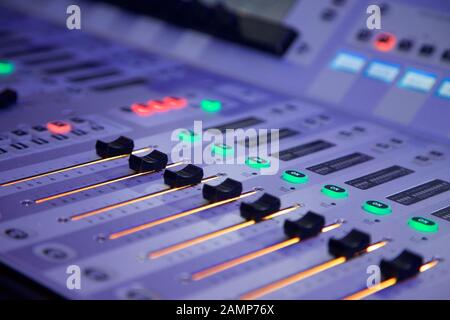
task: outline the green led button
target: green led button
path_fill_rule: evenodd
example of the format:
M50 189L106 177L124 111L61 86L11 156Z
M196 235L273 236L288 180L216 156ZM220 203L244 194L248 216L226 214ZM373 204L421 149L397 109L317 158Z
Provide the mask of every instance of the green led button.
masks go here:
M200 105L203 111L210 113L214 113L219 112L222 108L222 104L220 101L216 100L209 100L205 99L200 102Z
M302 184L308 182L308 176L305 174L299 171L293 170L285 170L282 175L282 179L290 183L297 184Z
M13 64L10 62L2 60L0 60L0 76L5 75L9 75L13 73L14 71L14 64Z
M225 157L230 156L234 154L234 148L231 146L224 144L214 144L212 147L212 154L217 155L223 156Z
M325 184L321 190L322 193L329 197L334 198L344 198L348 197L348 193L346 189L343 188L336 185L327 184L326 186Z
M410 227L420 232L424 232L431 233L437 232L439 228L438 224L432 220L422 217L417 216L409 219L408 224Z
M191 130L184 130L180 132L178 136L180 141L189 142L193 143L198 141L200 140L200 136Z
M365 202L364 203L362 207L365 211L377 215L385 215L389 214L393 211L392 210L390 206L386 204L376 200L369 200Z
M246 163L248 166L255 169L268 168L271 166L270 161L259 157L249 157L248 159L247 157Z

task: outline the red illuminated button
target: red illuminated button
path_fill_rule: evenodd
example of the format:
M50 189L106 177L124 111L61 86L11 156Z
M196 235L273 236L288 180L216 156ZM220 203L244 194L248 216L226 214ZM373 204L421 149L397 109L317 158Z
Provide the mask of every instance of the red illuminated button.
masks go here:
M147 106L150 108L155 112L165 112L170 110L170 106L166 105L163 101L159 100L150 100L147 102Z
M46 126L49 131L54 134L64 134L69 133L72 129L72 127L70 123L62 121L51 121L53 122L48 122Z
M164 104L172 109L179 109L184 108L187 104L187 99L181 97L177 97L169 96L162 99Z
M133 112L139 116L144 117L149 116L154 112L152 108L145 104L138 103L134 103L133 105L132 103L131 109Z
M397 41L396 37L392 34L388 33L381 33L376 36L374 43L375 48L380 51L386 52L392 50L395 46Z

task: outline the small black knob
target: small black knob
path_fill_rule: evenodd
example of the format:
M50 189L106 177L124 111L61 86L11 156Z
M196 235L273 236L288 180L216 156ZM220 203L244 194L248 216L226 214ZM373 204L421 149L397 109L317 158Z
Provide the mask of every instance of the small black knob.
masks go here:
M423 263L423 258L419 255L414 253L407 250L403 250L397 257L391 260L387 260L383 259L380 263L380 268L383 279L388 279L393 277L399 280L403 280L414 276L420 272L420 268Z
M203 177L203 169L194 165L190 164L178 171L174 171L167 169L164 172L164 182L168 185L173 188L177 187L181 187L193 184L197 184L200 183Z
M320 233L325 224L325 218L321 215L318 214L311 211L308 211L304 216L299 219L295 221L289 220L285 220L284 225L284 231L286 235L290 238L294 237L298 237L303 240L316 236Z
M243 187L241 182L228 178L218 185L214 186L208 184L204 184L202 192L203 192L203 197L207 200L211 202L216 202L232 198L237 197L242 193Z
M18 98L18 94L16 90L8 88L6 88L0 92L0 108L6 108L11 106L17 103Z
M331 238L328 243L329 253L336 257L340 257L344 256L348 259L352 258L364 250L370 243L371 239L370 235L364 232L360 231L356 229L352 229L347 235L340 239Z
M97 140L96 145L96 151L99 156L103 158L107 158L127 154L131 154L134 147L134 143L132 139L122 136L110 142L106 142L101 140Z
M264 217L276 212L280 210L281 202L279 198L274 196L267 193L264 193L261 197L252 203L242 202L240 208L240 212L242 217L249 220L261 221Z
M147 154L141 157L134 154L130 154L129 161L129 168L137 172L143 172L156 171L161 170L165 168L168 162L168 156L164 153L157 150L154 150Z

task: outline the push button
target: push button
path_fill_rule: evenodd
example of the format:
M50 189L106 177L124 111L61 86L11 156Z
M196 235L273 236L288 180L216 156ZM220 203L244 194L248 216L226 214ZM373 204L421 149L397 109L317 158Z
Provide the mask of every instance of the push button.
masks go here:
M216 100L210 100L204 99L206 100L202 100L200 104L202 110L209 113L215 113L219 112L222 108L222 104L220 101Z
M267 168L269 168L271 164L270 161L257 156L255 157L251 157L247 158L246 163L249 167L256 169Z
M47 123L47 128L51 133L56 134L66 134L72 131L72 127L70 123L63 121L53 121Z
M200 140L200 136L193 131L191 130L183 130L179 133L178 137L180 141L193 143L198 141Z
M10 62L8 61L0 60L0 76L6 76L12 74L14 71L14 65Z
M385 215L389 214L393 211L392 210L390 206L382 202L375 200L369 200L365 202L364 203L362 207L366 212L377 215Z
M225 157L230 156L234 154L234 148L231 146L224 144L214 144L211 151L213 155L219 155Z
M380 33L376 38L374 44L375 48L380 51L385 52L392 50L396 44L397 41L396 38L393 34L387 33Z
M285 170L282 175L282 179L290 183L296 184L300 184L307 183L308 181L308 176L305 174L299 171L295 170Z
M343 188L336 185L328 184L326 186L325 184L321 190L322 193L329 197L334 198L338 198L336 199L342 198L346 198L348 197L348 193L346 189Z
M409 226L415 230L420 232L433 233L437 232L439 228L438 224L434 221L423 217L417 216L409 219L408 224Z

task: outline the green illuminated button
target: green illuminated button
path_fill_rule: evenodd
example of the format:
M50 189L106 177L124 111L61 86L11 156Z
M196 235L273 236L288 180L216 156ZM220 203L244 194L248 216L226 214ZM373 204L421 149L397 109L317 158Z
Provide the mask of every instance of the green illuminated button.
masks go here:
M226 156L230 156L234 154L234 148L231 146L224 144L214 144L212 147L212 154L216 155L220 155L226 157Z
M432 220L422 217L417 216L409 219L408 224L410 227L420 232L424 232L431 233L437 232L439 228L437 223Z
M216 100L206 100L206 99L201 101L200 105L203 111L210 113L214 113L219 112L222 108L222 104L220 101Z
M308 176L305 174L299 171L293 170L285 170L282 175L282 179L290 183L296 184L300 184L308 182Z
M9 75L13 73L14 71L14 66L11 62L0 60L0 76L3 75Z
M321 190L322 193L329 197L334 198L344 198L348 197L348 193L346 189L343 188L336 185L327 184L326 186L325 184Z
M200 140L200 136L191 130L184 130L180 132L178 136L181 141L188 142L192 142L190 143L196 142Z
M271 164L270 165L270 161L259 157L249 157L248 159L247 157L246 163L249 167L257 169L265 168L269 168Z
M368 200L363 204L362 208L366 211L373 214L378 215L386 215L391 213L392 211L391 207L388 205L379 201L373 200Z

